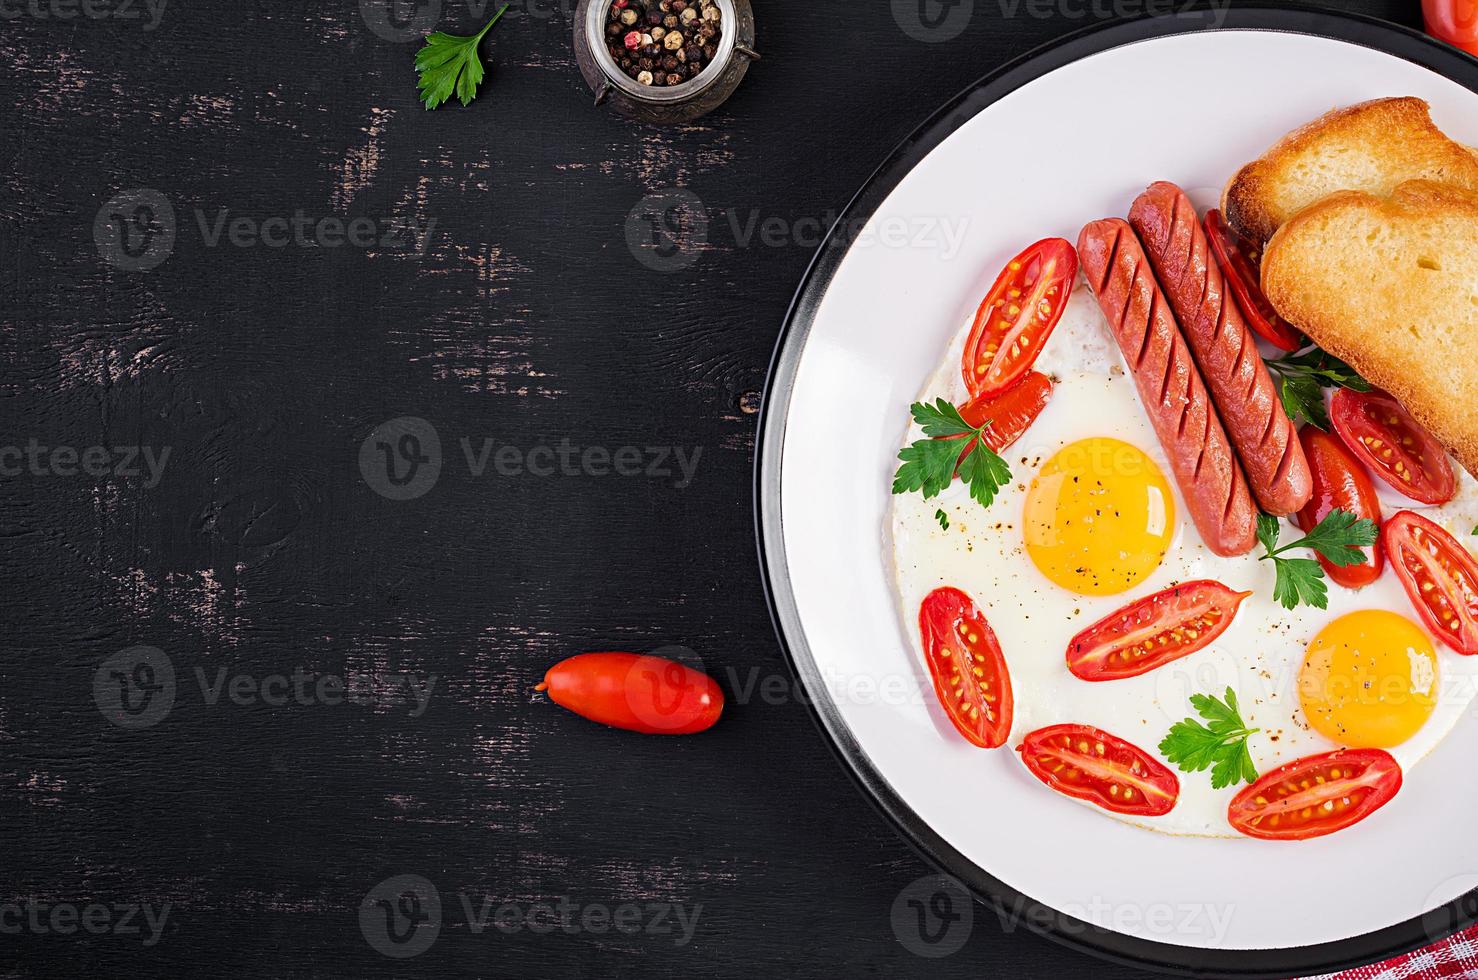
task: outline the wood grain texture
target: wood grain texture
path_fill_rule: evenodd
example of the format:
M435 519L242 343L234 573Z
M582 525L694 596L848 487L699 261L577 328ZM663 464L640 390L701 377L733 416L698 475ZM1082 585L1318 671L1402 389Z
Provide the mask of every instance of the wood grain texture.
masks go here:
M741 233L751 218L796 224L837 210L922 115L992 67L1082 22L1003 16L985 1L958 39L926 46L902 33L887 4L758 0L759 63L720 113L670 133L639 127L593 108L570 55L568 15L556 4L518 5L491 36L489 80L471 108L420 109L408 44L377 37L352 3L168 5L152 31L141 21L21 14L0 30L0 446L170 448L157 484L140 477L24 473L0 479L5 598L0 668L0 903L171 904L160 939L25 929L0 936L5 976L631 976L1127 977L1135 974L1049 943L978 908L966 946L945 959L921 959L894 938L889 909L925 868L852 787L795 697L774 639L755 567L749 487L757 392L788 301L812 254L808 242L765 245ZM729 690L768 678L772 695L733 705L715 731L686 741L636 737L586 724L529 691L552 662L584 649L690 647ZM689 943L658 934L473 931L457 903L459 891L497 903L678 903L701 912ZM458 440L477 445L702 448L694 477L472 474ZM239 248L207 234L224 209L227 219L360 218L433 227L421 257L391 244ZM379 881L403 873L431 879L446 906L440 937L414 961L386 959L360 933L359 904ZM174 707L153 727L129 731L105 721L92 695L98 665L136 643L163 650L178 676ZM429 420L442 440L442 473L427 494L404 502L380 496L360 474L360 447L379 424L402 415ZM143 187L161 192L177 216L174 249L151 271L129 272L102 261L93 222L110 198ZM688 268L663 274L635 260L624 229L643 196L676 186L698 195L711 226ZM371 704L209 703L195 681L224 671L260 680L298 670L365 679ZM391 675L404 671L439 678L422 715ZM1347 6L1416 24L1415 3L1368 0ZM448 1L441 26L470 33L477 17Z

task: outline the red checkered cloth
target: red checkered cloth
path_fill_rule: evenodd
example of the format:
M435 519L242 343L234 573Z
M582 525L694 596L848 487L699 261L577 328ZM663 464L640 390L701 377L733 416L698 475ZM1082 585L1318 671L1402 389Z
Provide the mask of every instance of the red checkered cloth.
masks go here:
M1478 925L1455 934L1439 943L1389 961L1311 980L1428 980L1434 978L1478 978Z

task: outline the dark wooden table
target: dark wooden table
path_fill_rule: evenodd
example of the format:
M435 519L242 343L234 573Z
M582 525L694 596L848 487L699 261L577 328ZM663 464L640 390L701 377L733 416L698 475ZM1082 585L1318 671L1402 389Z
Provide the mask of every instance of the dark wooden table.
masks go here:
M962 948L932 960L896 930L893 906L927 869L858 794L818 734L778 652L756 571L749 485L758 394L784 311L822 230L881 159L936 105L1006 59L1085 24L1066 6L977 0L954 38L910 36L907 3L757 0L759 63L724 110L679 131L642 128L593 108L570 53L570 0L517 2L489 41L490 76L473 106L426 112L418 106L410 42L367 3L145 4L144 0L5 0L0 5L0 522L5 584L0 700L0 966L11 976L792 976L1127 977L1134 971L1091 960L977 909ZM673 741L602 730L530 693L548 665L580 650L689 648L730 692L722 723L703 737ZM691 191L709 222L701 248L654 267L627 244L652 197ZM477 3L421 3L424 17L466 34L489 14ZM415 940L401 947L386 930L417 906L393 903L430 884ZM1416 0L1364 0L1343 6L1417 25Z

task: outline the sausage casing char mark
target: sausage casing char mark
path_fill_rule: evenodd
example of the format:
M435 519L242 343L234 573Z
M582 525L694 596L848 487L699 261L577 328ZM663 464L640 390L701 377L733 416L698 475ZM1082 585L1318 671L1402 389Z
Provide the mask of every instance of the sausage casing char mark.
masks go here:
M1255 543L1256 510L1245 478L1204 383L1136 234L1123 219L1106 219L1085 226L1079 241L1080 262L1124 355L1150 419L1167 454L1188 507L1206 545L1216 554L1229 557L1248 553Z
M1138 198L1130 212L1129 223L1139 237L1221 416L1222 424L1238 454L1252 492L1264 511L1278 515L1294 514L1309 502L1313 489L1311 470L1291 420L1287 416L1251 331L1225 281L1193 205L1181 189L1172 183L1158 182Z

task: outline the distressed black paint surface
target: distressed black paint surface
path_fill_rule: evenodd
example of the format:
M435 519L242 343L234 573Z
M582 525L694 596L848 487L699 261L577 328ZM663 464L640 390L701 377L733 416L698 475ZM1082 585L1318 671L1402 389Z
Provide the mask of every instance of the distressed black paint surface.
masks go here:
M792 695L759 589L751 536L752 399L810 247L740 242L751 221L823 219L932 107L1007 59L1082 22L1002 16L986 2L957 40L926 46L900 32L887 3L758 1L760 62L724 111L676 133L640 128L592 108L570 54L568 17L552 4L516 8L492 36L490 78L471 109L420 110L407 45L376 37L352 3L186 5L176 0L157 23L21 15L0 23L0 446L147 446L172 452L159 479L24 474L0 479L5 595L0 667L0 902L171 904L163 937L0 934L0 965L14 975L469 976L1132 976L997 922L981 909L966 947L942 960L919 959L894 938L889 907L925 869L854 790ZM548 664L579 650L668 646L692 648L730 691L763 690L702 738L669 741L600 730L529 693ZM457 893L501 903L701 903L695 936L472 931ZM702 448L695 477L472 475L458 442L495 445ZM244 248L207 240L221 209L253 219L342 216L436 224L422 257L387 246ZM377 881L406 872L430 878L443 896L445 927L430 951L402 964L380 956L360 935L358 905ZM111 726L93 704L93 672L106 657L137 643L164 650L179 676L174 708L140 732ZM628 214L645 193L689 187L712 217L707 247L687 270L658 274L635 261L623 235ZM443 442L443 472L424 497L395 502L360 477L360 445L376 426L400 415L428 419ZM93 218L117 192L157 189L178 217L174 251L152 272L125 272L100 261ZM375 705L207 704L195 671L260 678L301 670L376 678ZM420 718L385 676L401 670L439 677ZM1416 24L1415 3L1369 0L1345 6ZM462 3L444 3L444 27L466 33L478 20Z

